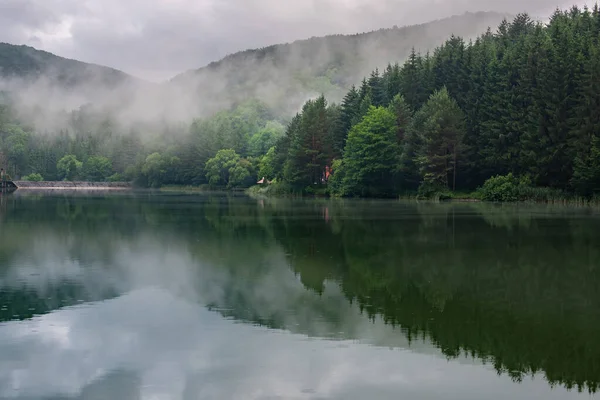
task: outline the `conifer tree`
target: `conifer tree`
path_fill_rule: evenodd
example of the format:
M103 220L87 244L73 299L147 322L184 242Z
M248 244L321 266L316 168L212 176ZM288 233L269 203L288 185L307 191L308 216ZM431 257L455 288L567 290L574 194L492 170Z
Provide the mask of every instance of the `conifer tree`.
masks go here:
M415 119L417 124L412 128L419 137L420 144L416 151L415 163L419 169L424 184L435 186L439 186L455 190L459 163L463 146L462 142L465 132L465 118L456 101L451 98L446 87L434 93L420 111Z

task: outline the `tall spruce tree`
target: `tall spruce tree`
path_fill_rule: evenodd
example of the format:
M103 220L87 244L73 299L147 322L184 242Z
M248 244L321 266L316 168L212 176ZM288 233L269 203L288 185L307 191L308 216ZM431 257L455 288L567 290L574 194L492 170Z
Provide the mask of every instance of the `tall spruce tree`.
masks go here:
M295 130L291 134L287 160L284 169L285 180L299 189L314 184L320 184L328 162L328 157L326 146L331 129L330 115L327 109L327 102L323 95L316 99L308 101L304 106Z
M416 123L412 128L420 138L419 146L416 150L415 164L419 167L420 174L424 184L443 187L455 190L459 164L463 147L463 139L466 129L464 115L455 100L450 97L448 90L444 87L439 91L435 92L419 112L415 119Z

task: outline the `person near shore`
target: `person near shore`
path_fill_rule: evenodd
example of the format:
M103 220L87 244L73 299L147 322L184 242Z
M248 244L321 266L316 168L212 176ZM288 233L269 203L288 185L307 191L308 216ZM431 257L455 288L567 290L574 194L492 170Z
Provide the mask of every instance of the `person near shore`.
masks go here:
M4 169L2 167L0 170L1 185L3 185L0 187L5 188L6 186L6 173Z

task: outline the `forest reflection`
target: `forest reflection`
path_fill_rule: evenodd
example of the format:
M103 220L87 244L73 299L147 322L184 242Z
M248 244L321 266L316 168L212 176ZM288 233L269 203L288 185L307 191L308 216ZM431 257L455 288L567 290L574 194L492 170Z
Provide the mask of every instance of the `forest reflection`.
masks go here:
M3 197L3 212L0 222L0 317L2 321L25 319L67 306L116 297L131 289L131 258L123 258L123 247L132 258L160 254L191 258L182 269L195 269L181 277L175 257L161 265L160 277L159 281L181 279L172 289L182 296L189 296L230 318L311 336L363 340L360 333L349 328L340 311L355 304L372 320L382 321L407 342L431 341L448 359L466 355L494 366L499 374L508 374L514 381L542 372L550 384L596 393L600 376L600 293L600 249L598 245L600 220L594 210L531 206L500 206L481 204L422 204L406 202L262 199L225 195L170 195L145 193L110 195L14 195ZM281 277L291 269L306 289L295 293ZM343 295L345 305L327 291L333 284ZM392 340L373 344L393 347Z

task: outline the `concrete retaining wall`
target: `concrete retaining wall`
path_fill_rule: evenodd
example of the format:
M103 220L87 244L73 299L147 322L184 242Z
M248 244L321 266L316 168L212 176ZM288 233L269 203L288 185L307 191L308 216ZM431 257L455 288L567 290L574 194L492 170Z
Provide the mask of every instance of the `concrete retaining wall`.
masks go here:
M89 190L93 189L98 190L116 190L114 189L122 190L131 189L131 184L127 182L81 182L59 181L29 182L31 181L15 181L14 183L18 189L85 189Z

